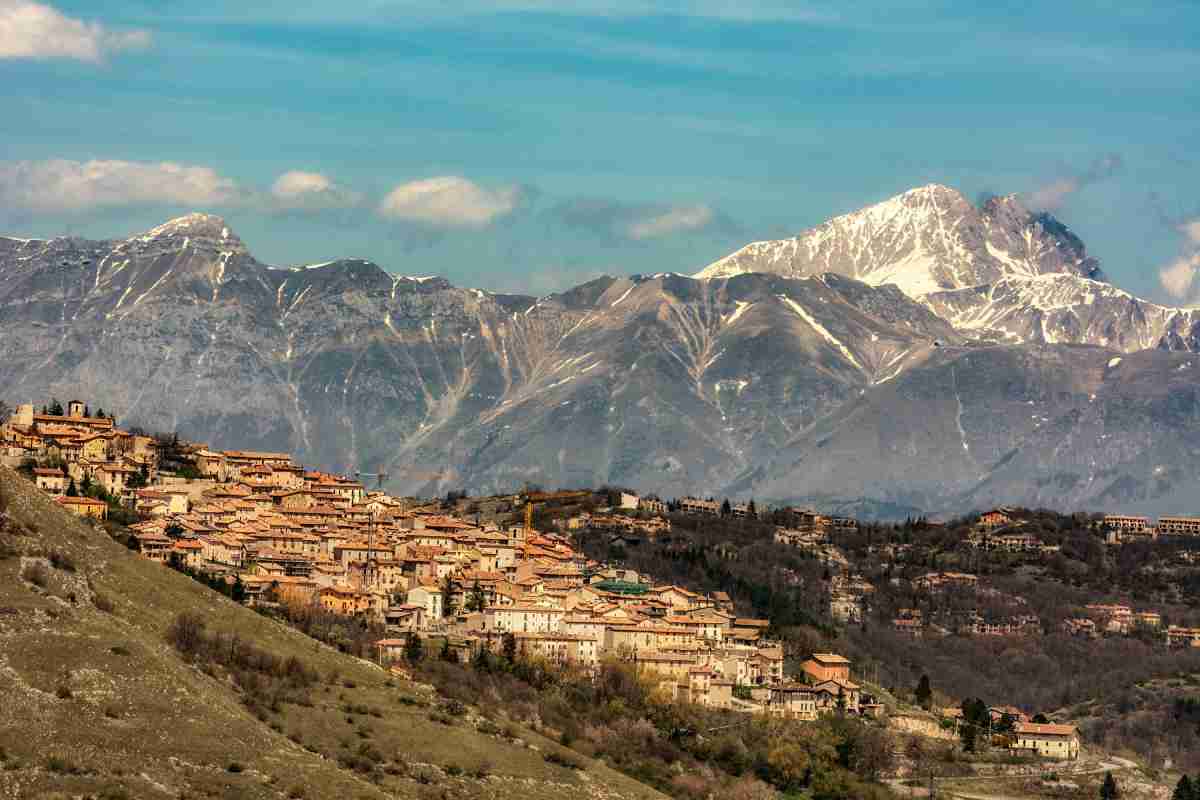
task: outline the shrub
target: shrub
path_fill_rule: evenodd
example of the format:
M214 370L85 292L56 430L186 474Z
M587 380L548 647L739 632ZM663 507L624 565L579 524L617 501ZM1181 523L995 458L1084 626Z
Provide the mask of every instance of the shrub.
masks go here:
M93 594L93 606L102 612L112 614L115 608L114 604L107 596L99 594Z
M227 772L232 773L240 773L244 771L243 765L237 762L230 762L226 768Z
M131 655L131 651L126 647L122 645L117 645L110 648L110 651L113 655L124 656L126 657Z
M72 691L68 685L64 684L59 684L55 690L55 696L62 700L71 699L73 696Z
M49 580L49 574L45 565L39 561L28 562L22 569L21 577L25 580L43 589L47 587Z
M494 767L490 761L485 759L478 764L473 773L477 779L484 779L491 775Z
M448 776L457 777L462 775L464 771L461 767L455 764L449 764L444 767L445 772Z
M573 755L565 751L556 749L553 749L544 754L544 760L549 763L564 767L570 769L579 770L583 769L583 765L581 761Z
M62 551L54 550L49 555L49 559L51 566L62 571L74 573L76 570L76 565L74 559L68 554Z

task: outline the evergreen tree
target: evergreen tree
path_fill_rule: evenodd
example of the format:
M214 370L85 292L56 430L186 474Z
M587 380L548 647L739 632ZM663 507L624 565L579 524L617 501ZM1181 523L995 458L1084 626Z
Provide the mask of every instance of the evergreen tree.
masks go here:
M60 402L55 398L53 398L49 407L49 414L55 416L64 416L64 410Z
M721 516L726 517L730 515L732 511L731 505L729 499L725 498L720 508L720 512Z
M1180 779L1176 786L1172 795L1172 800L1196 800L1196 796L1190 778L1185 774Z
M1111 772L1106 772L1104 781L1101 787L1100 794L1101 800L1117 800L1120 796L1119 790Z
M466 607L467 611L482 611L485 606L485 599L484 594L478 580L475 580L470 597L467 602Z
M448 617L453 616L454 612L453 595L453 583L448 575L444 581L442 589L442 609L444 617Z
M915 697L918 704L927 710L929 709L932 701L932 692L928 675L922 673L915 691Z
M105 414L102 408L98 408L97 413L97 418L104 418Z
M235 580L230 593L231 599L240 604L244 602L245 598L245 588L239 577Z
M68 485L66 492L66 497L77 497L79 493L76 487L75 480L71 478Z
M974 752L976 740L976 729L974 725L969 723L964 722L959 731L961 745L964 752Z
M409 632L406 638L404 651L406 660L411 664L416 664L422 660L424 652L423 645L420 639L415 632Z
M440 655L442 661L454 663L457 659L451 647L448 636L444 640L442 649Z
M515 664L517 657L517 642L514 634L510 632L506 632L502 638L502 652L504 657L509 664Z
M86 418L91 416L90 413L88 405L85 404L83 412L83 416Z
M753 518L757 517L757 511L755 502L752 497L748 505L749 516Z

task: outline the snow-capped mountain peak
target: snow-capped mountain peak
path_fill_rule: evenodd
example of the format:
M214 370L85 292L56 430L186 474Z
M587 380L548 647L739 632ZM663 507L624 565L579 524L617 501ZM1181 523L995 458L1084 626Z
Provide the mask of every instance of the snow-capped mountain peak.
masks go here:
M1060 273L1099 277L1098 263L1087 256L1082 244L1065 226L1047 215L1035 215L1024 208L1015 196L992 198L978 208L954 188L929 183L863 209L834 218L791 239L753 243L705 268L695 276L704 280L749 272L768 272L796 278L831 271L875 285L894 284L911 297L920 298L932 293L994 282L1005 277Z

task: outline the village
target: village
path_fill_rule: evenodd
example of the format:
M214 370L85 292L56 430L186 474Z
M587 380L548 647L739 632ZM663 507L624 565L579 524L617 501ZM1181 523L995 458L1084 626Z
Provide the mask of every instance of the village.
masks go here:
M388 633L374 644L380 664L402 663L411 640L435 640L460 661L481 651L513 650L520 657L592 671L605 659L619 659L660 680L679 702L807 721L829 712L877 718L887 712L843 655L812 652L786 675L783 645L769 636L770 621L740 616L725 592L703 595L614 564L587 558L571 543L574 535L604 536L613 547L634 546L639 539L670 536L669 514L753 516L754 505L687 497L670 502L621 491L610 497L587 492L528 492L503 497L426 500L393 496L369 485L372 474L338 475L303 468L287 453L211 449L202 443L172 441L174 455L186 454L188 470L162 468L162 439L119 429L112 420L73 400L65 408L22 405L0 429L4 460L25 467L39 487L76 515L102 520L115 508L132 511L132 544L147 559L235 587L245 604L264 607L312 607L381 624ZM858 521L789 507L774 541L814 552L837 571L830 579L829 614L845 624L859 621L875 588L840 560L835 536L858 529ZM1074 726L1036 722L1016 708L997 707L990 713L1007 732L1006 747L1050 758L1076 759L1080 741ZM1157 613L1096 603L1086 616L1063 623L1079 636L1125 634L1137 627L1159 628ZM1043 551L1044 546L1017 531L1013 512L1001 508L981 516L971 547ZM1004 636L1036 632L1041 621L1026 614L988 621L973 611L957 623L958 634ZM922 591L935 593L978 588L975 574L934 570L912 581ZM916 607L902 610L892 622L896 631L912 637L951 633ZM533 514L538 506L575 503L594 499L588 510L563 515L545 530L534 529ZM1164 640L1173 645L1200 646L1200 630L1169 627ZM961 709L941 711L944 725L957 726Z

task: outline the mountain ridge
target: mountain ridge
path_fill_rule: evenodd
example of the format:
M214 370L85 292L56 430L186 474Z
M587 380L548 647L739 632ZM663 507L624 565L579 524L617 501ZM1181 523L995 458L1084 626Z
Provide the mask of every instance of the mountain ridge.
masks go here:
M928 476L883 468L893 456L858 457L895 438L889 429L897 387L930 395L923 409L938 418L924 440L903 439L900 452L956 447L978 435L1000 448L993 433L1025 431L1016 419L987 421L992 395L962 393L958 405L946 406L944 363L966 352L993 359L1002 380L991 392L1018 391L1032 414L1054 417L1054 398L1036 387L1048 381L1073 396L1080 394L1052 362L1087 372L1095 360L1072 354L1071 346L1100 348L1103 363L1150 348L1189 355L1200 349L1195 315L1146 302L1101 280L1097 264L1069 230L1004 198L989 199L981 212L947 187L923 187L889 207L926 209L884 237L893 243L972 241L977 246L944 274L964 284L981 275L995 280L914 295L882 277L895 274L895 247L875 246L882 260L865 277L828 272L796 276L789 268L698 278L673 272L601 278L542 297L459 288L440 276L396 276L368 259L349 258L281 268L259 262L219 216L190 214L125 240L0 240L0 333L9 342L0 382L23 399L65 394L89 396L130 423L200 438L216 446L285 449L325 468L390 472L397 491L432 494L455 488L499 492L528 483L565 486L625 483L668 494L735 492L780 500L827 495L833 505L875 497L889 504L958 509L976 497L958 474L939 487ZM798 476L779 447L822 449L821 438L804 438L855 405L875 443L856 439L858 473L832 472L840 486L820 478L821 470ZM996 242L1028 235L1027 262L1005 266L988 250L985 227ZM1038 487L1012 475L993 496L1035 497ZM1169 471L1190 469L1191 455L1169 449ZM1106 488L1089 478L1073 499L1083 503ZM1175 382L1165 361L1148 368L1156 381ZM913 268L928 279L937 263L922 260ZM947 213L960 214L957 228L940 229ZM851 252L850 244L829 241L830 252ZM1015 347L1022 358L988 356ZM1023 432L1025 447L1039 449L1039 440ZM1184 424L1157 404L1152 411ZM1129 485L1155 486L1131 475Z

